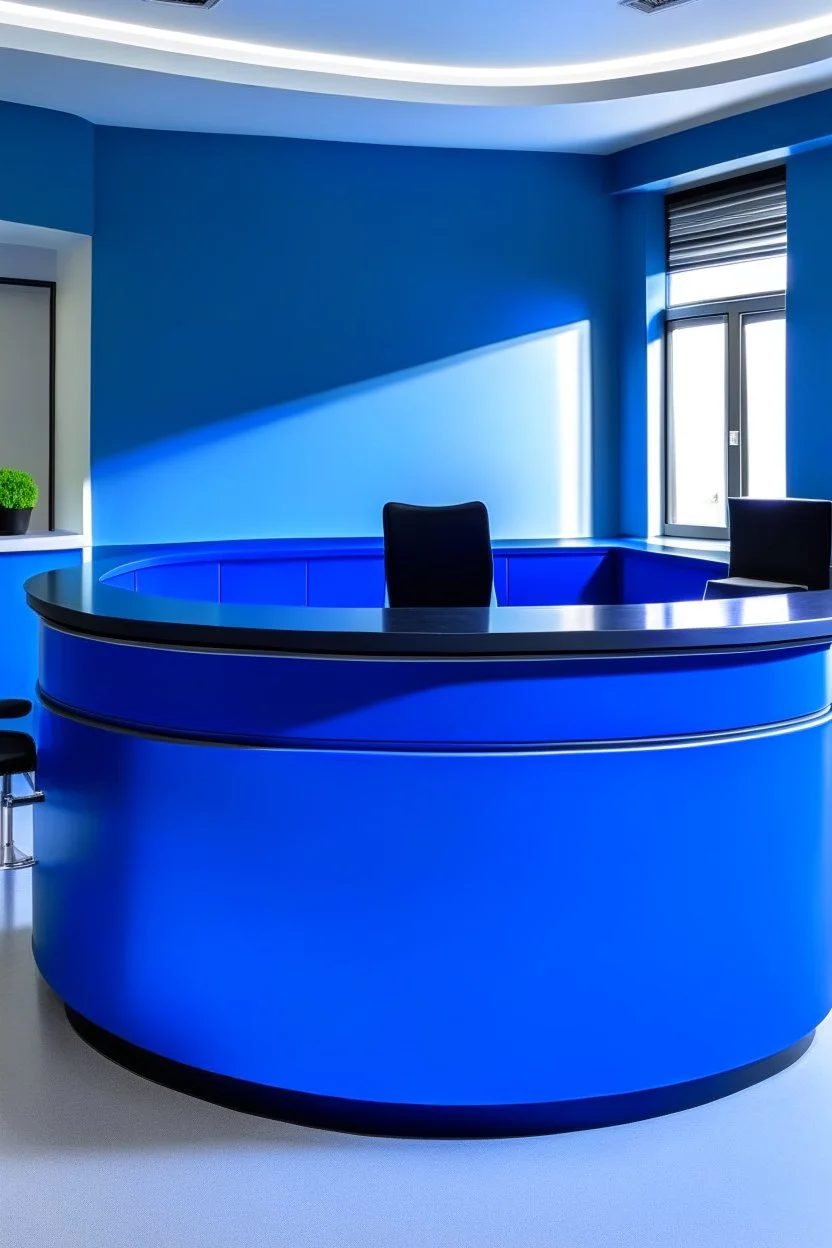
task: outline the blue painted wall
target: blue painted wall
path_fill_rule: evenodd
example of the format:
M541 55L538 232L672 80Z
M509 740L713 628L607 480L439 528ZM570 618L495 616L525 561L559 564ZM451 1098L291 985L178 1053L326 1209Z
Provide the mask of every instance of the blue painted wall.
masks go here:
M94 221L93 202L93 126L81 119L54 112L0 102L0 219L87 234L92 233ZM2 628L0 647L0 696L33 697L37 668L37 621L26 606L22 583L30 576L53 567L66 566L81 559L78 552L0 553L0 620Z
M12 553L0 553L0 617L2 621L2 642L0 646L0 698L9 697L33 698L37 676L38 642L36 618L27 606L23 589L24 582L31 577L53 568L72 566L81 561L80 551L58 551L60 552ZM26 729L29 721L18 721L13 727Z
M787 473L789 493L795 496L832 498L832 306L829 299L832 288L832 232L830 228L830 206L832 202L832 148L823 148L789 158L787 177L789 224L789 282L787 302Z
M556 420L569 403L545 335L564 327L590 323L594 417L594 524L599 535L617 529L616 258L615 207L607 192L608 165L601 158L418 149L103 129L96 134L96 230L94 251L93 478L96 541L107 543L221 537L378 532L386 490L428 502L491 491L502 537L554 533L560 494L577 488L573 473L561 490Z
M743 113L629 148L611 158L611 180L615 191L649 187L660 189L701 173L721 176L749 165L785 157L832 144L832 91L825 91Z
M656 193L633 193L619 197L619 292L621 324L620 328L618 373L620 400L620 531L622 535L653 536L661 532L661 439L665 281L665 223L664 196Z
M94 221L93 194L94 127L82 119L62 113L7 103L0 104L0 219L86 234L92 234Z

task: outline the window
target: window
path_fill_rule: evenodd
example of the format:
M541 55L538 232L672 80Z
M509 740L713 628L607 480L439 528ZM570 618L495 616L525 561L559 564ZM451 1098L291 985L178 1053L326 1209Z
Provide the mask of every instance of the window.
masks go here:
M54 362L55 284L47 281L1 278L0 283L0 462L30 472L40 486L40 498L32 518L32 531L45 531L54 528L54 485Z
M784 170L773 170L667 198L668 243L667 278L665 468L665 532L674 535L717 538L727 536L727 499L732 496L781 497L786 495L785 339L786 241L786 195Z

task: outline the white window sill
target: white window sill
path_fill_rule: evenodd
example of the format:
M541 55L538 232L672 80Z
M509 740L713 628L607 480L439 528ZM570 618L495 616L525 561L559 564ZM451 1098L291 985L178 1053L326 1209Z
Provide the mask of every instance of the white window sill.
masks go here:
M0 556L4 553L33 553L42 551L82 549L90 543L82 534L61 531L51 532L31 532L18 536L0 536Z
M647 539L651 544L665 547L669 549L692 550L700 550L710 552L729 552L731 543L726 539L708 539L686 538L666 536Z

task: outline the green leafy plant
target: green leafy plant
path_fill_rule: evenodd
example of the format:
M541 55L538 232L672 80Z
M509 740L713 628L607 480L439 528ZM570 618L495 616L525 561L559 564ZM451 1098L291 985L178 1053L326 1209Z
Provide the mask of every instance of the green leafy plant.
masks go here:
M37 504L39 492L38 487L33 477L27 472L7 467L0 467L0 508L23 510L34 508Z

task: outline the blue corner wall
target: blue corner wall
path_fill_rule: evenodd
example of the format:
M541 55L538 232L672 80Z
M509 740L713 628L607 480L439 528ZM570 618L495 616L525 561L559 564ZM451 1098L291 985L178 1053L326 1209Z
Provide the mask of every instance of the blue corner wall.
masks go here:
M520 153L434 150L101 128L97 133L93 316L93 488L96 542L177 541L214 537L378 533L385 488L416 501L450 501L467 489L493 494L499 536L556 535L556 505L549 514L541 499L579 486L557 475L557 331L587 325L592 343L594 532L606 535L617 530L616 212L604 159Z
M0 102L0 220L33 225L90 235L94 227L94 126L80 118L57 112Z
M832 202L832 146L791 156L786 167L789 220L789 279L787 303L787 477L789 493L798 497L832 498L832 418L829 407L832 396L832 306L829 299L832 288L832 230L830 226L830 206Z
M618 369L620 428L620 498L619 527L621 535L646 536L660 532L661 489L663 322L666 295L664 238L665 234L664 197L658 193L624 195L619 199L619 286L620 328Z
M72 566L80 562L80 551L54 551L50 552L17 552L0 554L0 616L2 620L2 643L0 647L0 698L13 697L33 699L36 685L38 662L38 636L36 619L26 602L23 586L27 579L49 569ZM25 730L31 725L31 721L18 721L5 726Z
M94 233L94 126L78 118L59 113L0 102L0 220L86 234ZM0 619L2 623L2 643L0 647L0 697L33 697L37 670L37 632L35 620L27 606L22 586L28 577L54 567L68 566L80 560L80 552L0 553ZM14 727L28 727L25 721Z

